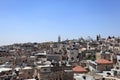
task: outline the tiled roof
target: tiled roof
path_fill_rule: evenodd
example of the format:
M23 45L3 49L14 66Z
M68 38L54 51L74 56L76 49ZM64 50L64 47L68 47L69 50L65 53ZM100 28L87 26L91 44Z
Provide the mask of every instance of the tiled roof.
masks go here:
M104 59L101 59L94 61L99 64L112 64L112 62L108 60Z
M87 72L87 70L80 66L77 66L72 69L74 71L72 72L83 73Z

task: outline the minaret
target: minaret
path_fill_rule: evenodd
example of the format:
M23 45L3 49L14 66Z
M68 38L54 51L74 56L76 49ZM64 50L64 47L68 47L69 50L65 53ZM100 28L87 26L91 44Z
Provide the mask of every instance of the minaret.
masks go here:
M61 37L59 35L58 37L58 43L62 42L61 41Z

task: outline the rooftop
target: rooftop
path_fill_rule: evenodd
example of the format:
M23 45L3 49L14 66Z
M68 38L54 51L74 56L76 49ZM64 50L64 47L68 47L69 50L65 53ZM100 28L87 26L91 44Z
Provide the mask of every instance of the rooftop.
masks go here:
M9 71L13 69L11 68L0 68L0 73L4 71Z
M87 72L87 70L80 66L77 66L72 69L74 71L72 72L83 73Z
M104 59L99 59L95 61L96 63L101 64L112 64L112 62L108 60Z

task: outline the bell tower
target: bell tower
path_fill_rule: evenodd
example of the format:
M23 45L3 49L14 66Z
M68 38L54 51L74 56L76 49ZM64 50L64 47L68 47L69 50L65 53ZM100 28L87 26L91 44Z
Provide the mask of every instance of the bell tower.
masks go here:
M61 41L61 36L58 36L58 43L62 42Z

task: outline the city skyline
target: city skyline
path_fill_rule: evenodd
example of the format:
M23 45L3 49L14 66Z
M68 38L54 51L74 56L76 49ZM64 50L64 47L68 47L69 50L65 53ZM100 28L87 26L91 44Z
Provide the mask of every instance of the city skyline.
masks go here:
M4 45L16 43L35 42L55 41L57 41L59 35L61 36L63 40L68 39L75 39L80 37L84 37L85 38L89 36L95 39L96 35L101 34L102 37L113 36L120 36L120 31L119 33L120 25L120 1L118 0L74 0L76 1L70 0L33 0L1 0L0 3L0 27L1 25L0 34L1 38L0 41L0 45Z

